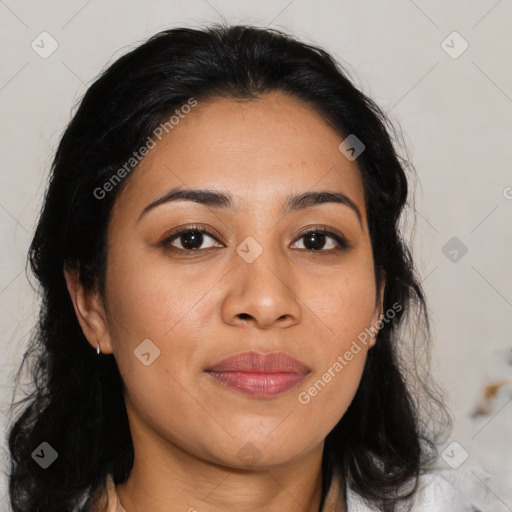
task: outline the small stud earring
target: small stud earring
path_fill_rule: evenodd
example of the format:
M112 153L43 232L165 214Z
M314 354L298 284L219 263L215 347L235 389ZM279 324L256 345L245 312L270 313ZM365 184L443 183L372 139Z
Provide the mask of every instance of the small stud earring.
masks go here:
M97 354L98 356L100 353L100 346L98 342L97 346L97 350L96 348Z

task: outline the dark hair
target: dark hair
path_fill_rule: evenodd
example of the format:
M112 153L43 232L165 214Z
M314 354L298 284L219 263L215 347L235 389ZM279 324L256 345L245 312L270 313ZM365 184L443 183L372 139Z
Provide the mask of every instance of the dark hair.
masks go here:
M67 289L63 271L66 266L78 268L82 283L103 293L107 253L107 230L114 203L129 176L100 200L95 192L110 180L173 112L192 98L199 101L219 97L250 99L266 92L282 91L311 104L343 137L354 134L366 147L357 160L363 182L377 286L385 275L384 312L399 303L402 307L379 331L376 345L370 350L357 393L345 414L326 438L322 469L324 477L322 505L333 477L333 468L339 468L345 481L370 504L391 512L415 494L419 475L428 468L436 455L436 430L421 418L426 403L430 416L435 407L447 419L438 388L400 355L413 335L399 336L408 316L422 329L428 343L430 331L425 298L408 247L399 231L399 220L408 197L407 162L392 144L397 132L380 108L352 84L347 72L324 50L298 41L280 31L239 25L233 26L214 25L203 30L182 28L162 31L117 60L89 87L61 139L52 166L51 177L29 253L29 263L42 288L42 304L37 325L17 376L18 382L24 365L29 362L33 391L11 407L25 406L10 428L8 441L12 459L9 478L10 501L15 512L72 510L112 471L116 483L127 480L135 456L125 410L123 385L113 354L97 356L81 330ZM49 443L58 453L58 461L45 471L30 456L43 441ZM417 363L418 351L408 355Z

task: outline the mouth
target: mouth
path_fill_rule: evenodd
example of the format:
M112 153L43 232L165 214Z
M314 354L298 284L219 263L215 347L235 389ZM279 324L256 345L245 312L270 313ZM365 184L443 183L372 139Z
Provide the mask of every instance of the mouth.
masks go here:
M251 396L262 398L270 398L281 394L293 388L310 373L310 369L292 357L282 352L266 353L260 353L252 351L228 357L206 370L209 375L228 389L235 390Z

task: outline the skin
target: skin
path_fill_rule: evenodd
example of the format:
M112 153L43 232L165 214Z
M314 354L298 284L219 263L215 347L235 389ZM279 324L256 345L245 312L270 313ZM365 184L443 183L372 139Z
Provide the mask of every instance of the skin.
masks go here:
M325 438L344 414L357 390L369 347L375 343L374 338L306 405L299 403L298 394L307 390L345 353L361 331L378 321L382 312L377 296L363 187L356 161L350 161L337 149L343 138L308 103L275 91L250 101L216 99L199 103L143 160L117 198L108 232L108 252L105 297L82 286L74 269L65 271L68 287L83 332L95 350L98 342L103 353L114 353L126 390L125 400L135 451L135 463L126 483L116 486L120 500L128 512L181 510L238 511L318 511L321 495L321 457ZM204 370L229 355L251 350L287 353L307 366L311 373L293 389L271 398L257 398L224 387ZM237 208L218 208L184 200L161 204L139 217L146 206L176 187L213 189L233 195ZM319 190L341 192L350 198L361 212L362 226L353 210L344 204L325 203L284 215L279 212L288 196ZM165 247L159 245L174 227L197 225L213 229L220 237L204 236L193 255L172 252L188 242L179 237ZM342 232L351 248L336 251L337 242L328 236L315 252L304 232L319 225ZM147 367L133 353L144 339L151 339L161 354ZM246 262L235 250L250 235L264 251L251 263ZM253 464L249 466L237 453L250 442L256 449Z

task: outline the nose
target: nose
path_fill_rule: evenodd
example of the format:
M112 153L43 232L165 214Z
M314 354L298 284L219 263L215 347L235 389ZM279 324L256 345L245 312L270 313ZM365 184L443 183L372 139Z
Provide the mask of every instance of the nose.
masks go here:
M265 250L253 263L248 263L241 258L238 265L231 273L231 284L225 295L222 306L222 318L225 323L235 326L246 326L251 324L260 329L266 330L274 327L287 328L297 324L301 321L301 306L299 297L296 295L297 279L294 278L292 269L282 260L287 256L272 254L269 250Z

